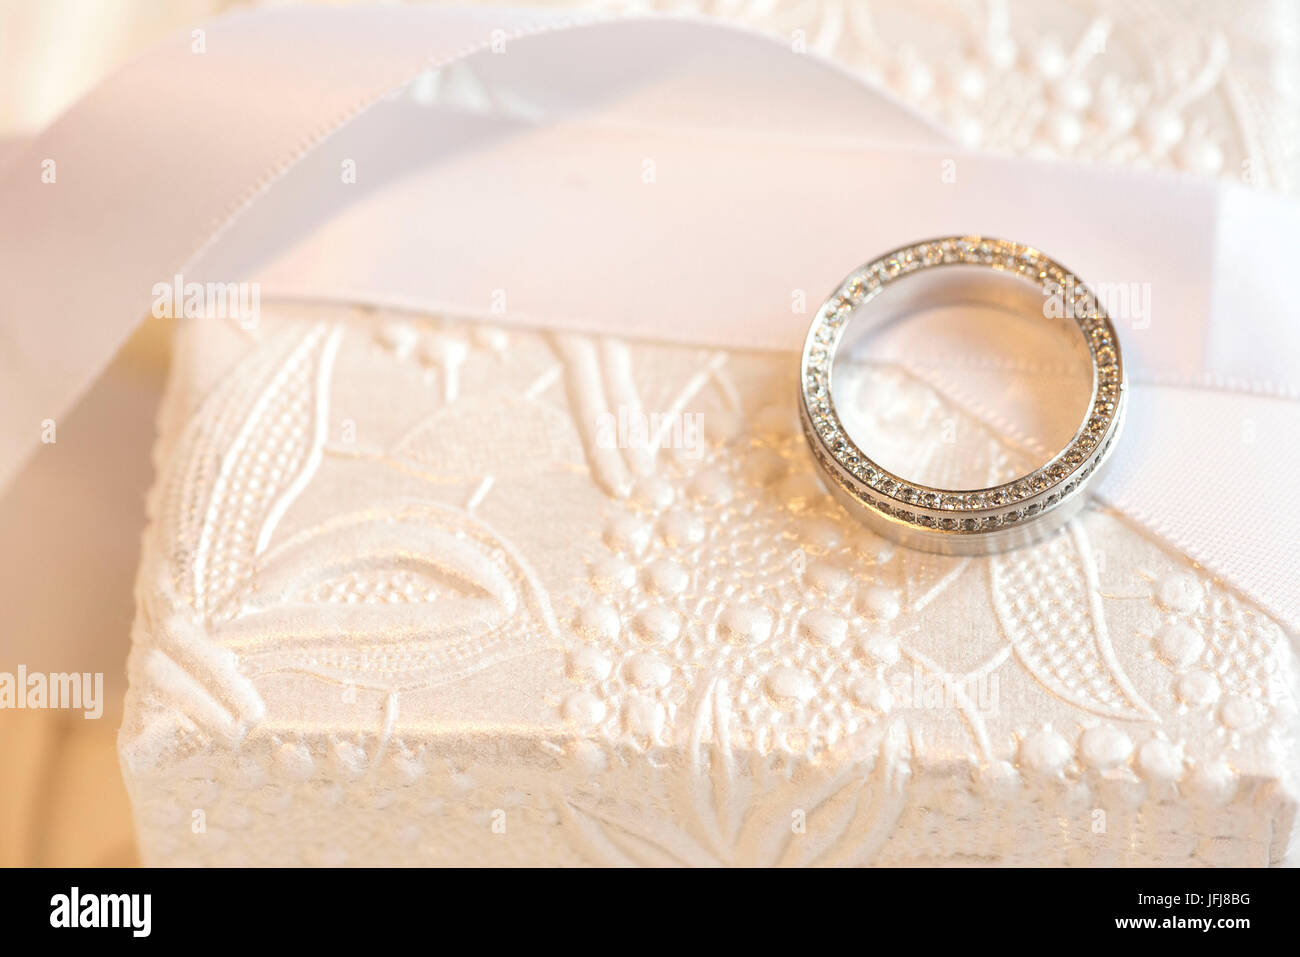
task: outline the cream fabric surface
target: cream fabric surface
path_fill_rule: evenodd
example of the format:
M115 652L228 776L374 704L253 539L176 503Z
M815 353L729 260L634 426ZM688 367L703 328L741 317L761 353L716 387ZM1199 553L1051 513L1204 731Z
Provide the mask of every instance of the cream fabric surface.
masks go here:
M157 456L160 472L142 572L132 700L121 743L147 858L156 862L881 863L1281 863L1289 853L1295 806L1295 660L1282 629L1220 582L1102 508L1044 546L992 559L947 559L900 551L855 526L826 498L796 431L780 357L499 328L450 318L284 305L269 309L256 335L214 322L184 326ZM925 368L860 369L871 429L935 470L1013 468L1027 450ZM599 413L671 411L701 415L703 441L649 449L602 439ZM974 35L991 39L985 83L1022 91L1024 109L997 113L1036 131L1035 106L1057 89L1025 82L998 41L1030 25L995 17ZM1117 137L1115 160L1172 163L1168 125L1159 137ZM927 103L922 34L915 41L901 87ZM828 4L819 41L838 51L849 31ZM1195 124L1203 139L1230 145L1232 130ZM189 831L190 808L209 808L207 834ZM916 442L917 424L954 441ZM1234 77L1217 53L1209 76ZM1286 35L1273 29L1253 38L1264 47ZM936 41L934 71L951 54Z

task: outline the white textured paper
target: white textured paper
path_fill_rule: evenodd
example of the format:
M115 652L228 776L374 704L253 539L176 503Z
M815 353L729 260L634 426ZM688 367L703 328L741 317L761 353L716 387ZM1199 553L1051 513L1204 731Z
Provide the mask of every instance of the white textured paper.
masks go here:
M255 337L216 321L185 326L160 446L122 751L146 859L154 863L905 864L1266 864L1284 859L1293 833L1296 663L1281 629L1231 590L1107 509L1095 508L1047 543L992 558L949 558L901 549L858 526L825 492L796 424L793 390L773 388L786 359L757 352L631 343L607 336L523 331L417 315L275 306ZM871 426L894 445L923 443L938 474L973 462L990 471L1022 463L1020 452L922 378L880 367ZM699 440L668 430L658 444L607 442L602 418L674 411L699 417ZM190 832L189 808L206 807L206 834ZM952 421L956 443L938 440Z

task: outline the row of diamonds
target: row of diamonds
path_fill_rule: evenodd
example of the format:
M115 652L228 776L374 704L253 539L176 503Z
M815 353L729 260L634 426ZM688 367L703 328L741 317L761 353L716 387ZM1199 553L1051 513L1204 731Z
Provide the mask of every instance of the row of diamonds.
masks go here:
M954 263L982 264L999 271L1011 271L1060 297L1058 307L1084 330L1094 355L1102 348L1113 348L1113 336L1109 321L1090 290L1062 267L1030 247L1006 241L969 237L922 243L896 252L863 267L848 278L824 306L821 314L822 326L815 334L826 343L847 319L850 310L899 277L929 267Z
M839 464L862 482L899 503L938 509L966 510L994 508L1034 496L1065 481L1085 463L1109 429L1119 403L1122 374L1111 325L1084 286L1077 286L1063 268L1031 248L1005 241L969 237L916 244L875 261L850 276L824 306L810 334L805 365L804 396L814 430ZM1049 283L1064 291L1073 316L1083 330L1096 365L1096 386L1087 421L1067 448L1046 465L1018 481L985 491L966 493L939 493L915 487L882 469L864 455L844 433L829 397L829 370L836 343L853 308L877 294L884 285L909 272L949 263L979 263L1003 270L1013 270L1047 288ZM1073 479L1065 491L1053 495L1067 494L1086 471Z
M837 479L838 483L853 497L881 513L921 527L959 532L979 532L1014 524L1047 511L1064 501L1091 473L1104 457L1110 446L1113 437L1108 438L1100 453L1062 488L1048 495L1043 501L1030 503L1022 507L1012 508L990 515L963 517L934 516L901 508L894 502L876 498ZM819 448L815 454L829 474L835 475L834 466ZM978 497L981 493L968 493ZM945 499L953 496L943 495Z
M842 468L873 489L902 503L933 509L956 510L980 510L1014 503L1037 495L1066 480L1086 462L1106 434L1118 395L1097 398L1106 412L1098 410L1091 416L1067 449L1043 467L1014 482L983 491L942 493L921 488L899 479L881 468L863 454L844 433L827 399L827 386L822 379L810 385L808 408L813 430Z

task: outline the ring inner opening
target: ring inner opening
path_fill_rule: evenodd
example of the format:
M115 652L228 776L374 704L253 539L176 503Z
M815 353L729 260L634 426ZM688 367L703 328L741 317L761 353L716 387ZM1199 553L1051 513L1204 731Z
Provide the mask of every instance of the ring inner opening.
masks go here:
M941 489L972 490L1011 481L1046 463L1070 442L1088 410L1092 389L1092 363L1080 329L1033 282L981 266L961 264L933 268L895 281L851 314L831 371L831 396L846 433L868 457L904 480Z

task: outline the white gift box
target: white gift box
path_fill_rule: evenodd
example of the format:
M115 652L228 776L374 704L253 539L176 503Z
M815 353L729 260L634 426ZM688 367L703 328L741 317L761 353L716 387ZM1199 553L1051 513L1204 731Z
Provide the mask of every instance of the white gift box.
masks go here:
M268 305L255 335L216 319L183 323L160 437L121 750L145 861L157 864L1273 864L1287 853L1294 821L1293 659L1280 628L1205 573L1101 508L1046 543L990 559L931 556L898 548L858 526L826 494L796 426L786 358L348 309ZM964 414L919 384L895 388L908 432L933 417ZM681 411L657 448L632 434L655 408ZM992 434L971 441L966 454L999 454Z

